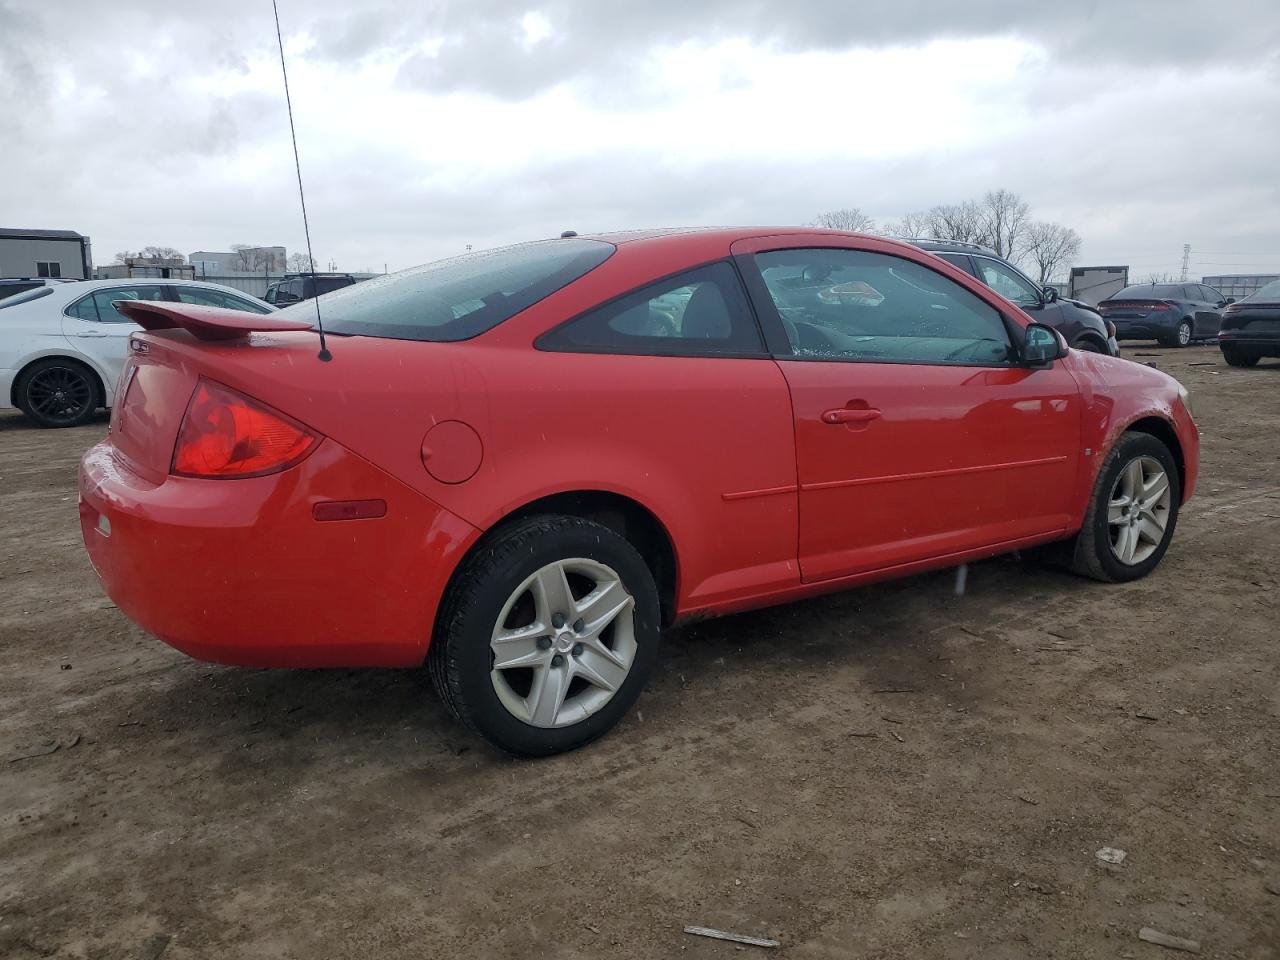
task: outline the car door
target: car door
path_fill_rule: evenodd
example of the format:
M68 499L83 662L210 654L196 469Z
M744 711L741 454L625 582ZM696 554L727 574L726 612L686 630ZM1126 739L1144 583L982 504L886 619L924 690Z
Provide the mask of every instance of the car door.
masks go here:
M1197 306L1197 329L1198 335L1209 337L1217 336L1221 325L1221 312L1225 305L1225 299L1218 291L1204 285L1197 285L1196 289L1200 292L1200 302ZM1202 316L1203 322L1199 322Z
M165 284L139 284L122 283L115 286L99 288L72 302L63 312L62 328L64 336L104 373L105 386L112 392L127 358L127 345L129 334L141 329L112 306L118 300L169 300Z
M921 261L894 253L829 245L830 238L815 237L813 247L779 248L766 238L734 245L762 321L777 328L770 343L790 388L795 424L799 496L799 561L803 580L814 581L884 569L988 546L1012 546L1061 531L1070 523L1070 500L1078 467L1081 406L1076 383L1061 362L1040 370L1020 364L1016 340L1022 325L1004 318L998 305Z

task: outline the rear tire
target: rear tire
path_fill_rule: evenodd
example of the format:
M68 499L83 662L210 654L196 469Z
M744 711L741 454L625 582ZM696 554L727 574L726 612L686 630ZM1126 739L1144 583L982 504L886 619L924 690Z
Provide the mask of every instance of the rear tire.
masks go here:
M101 389L96 376L88 367L77 361L60 357L51 357L36 361L23 370L15 384L15 401L19 409L37 425L46 428L78 427L88 421L101 403Z
M1258 353L1243 348L1222 344L1221 348L1223 356L1227 364L1234 367L1242 367L1246 368L1255 366L1261 358Z
M1127 582L1147 576L1161 562L1175 530L1181 499L1180 479L1175 462L1165 443L1148 434L1131 432L1123 434L1102 463L1081 530L1075 539L1072 567L1075 572L1104 582Z
M1162 341L1165 345L1177 348L1189 347L1194 339L1193 326L1190 320L1184 318L1177 326L1172 337Z
M1088 337L1082 337L1073 344L1073 348L1082 351L1102 354L1106 352L1105 349L1094 340Z
M574 516L546 515L518 521L482 545L459 569L443 603L426 662L438 693L456 717L495 746L517 755L544 756L576 749L603 735L623 717L637 698L657 657L660 633L659 598L652 574L635 547L608 527Z

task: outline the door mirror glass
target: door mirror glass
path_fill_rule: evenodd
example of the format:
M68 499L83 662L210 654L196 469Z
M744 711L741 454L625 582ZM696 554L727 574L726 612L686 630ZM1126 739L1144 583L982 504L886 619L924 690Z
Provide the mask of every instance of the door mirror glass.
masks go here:
M1043 295L1045 303L1053 303L1059 299L1059 294L1057 289L1051 285L1046 285L1043 289Z
M1236 303L1236 298L1232 297L1227 297L1224 301L1223 305L1230 305Z
M1039 366L1047 364L1066 355L1065 343L1057 332L1045 325L1033 323L1027 327L1024 349L1024 360L1028 365Z

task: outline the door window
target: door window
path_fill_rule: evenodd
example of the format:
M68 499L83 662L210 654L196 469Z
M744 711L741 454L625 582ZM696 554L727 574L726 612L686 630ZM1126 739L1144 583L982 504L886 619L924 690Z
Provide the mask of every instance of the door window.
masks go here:
M957 267L966 273L972 275L976 275L970 258L968 254L948 253L938 254L940 258Z
M67 309L67 313L83 320L126 323L132 322L113 307L113 301L122 300L138 300L161 301L166 299L163 286L156 284L112 288L98 291L81 299Z
M197 287L175 286L174 290L180 302L224 308L262 314L269 312L264 306L222 291Z
M704 266L646 286L562 325L541 338L538 345L540 349L651 355L760 355L765 353L761 336L733 266L722 262Z
M982 280L989 286L1007 299L1021 306L1039 306L1041 302L1040 292L1028 281L1015 271L1000 262L984 258L977 258Z
M1000 313L968 290L934 270L897 256L841 249L802 249L765 252L754 257L787 333L794 355L802 358L876 362L977 365L1008 365L1017 359Z

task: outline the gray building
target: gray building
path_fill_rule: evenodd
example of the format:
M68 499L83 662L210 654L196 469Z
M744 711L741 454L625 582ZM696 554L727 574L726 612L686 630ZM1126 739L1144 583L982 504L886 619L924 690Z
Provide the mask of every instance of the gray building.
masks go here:
M77 279L89 279L92 275L92 261L89 238L71 230L56 230L0 228L0 277L9 278L42 277Z
M1263 286L1273 281L1280 280L1280 274L1231 275L1205 276L1200 282L1215 289L1226 297L1238 300L1255 292Z
M217 252L197 251L189 254L188 263L194 268L196 277L239 274L283 274L286 269L287 254L284 246L269 246L248 248L236 251Z

